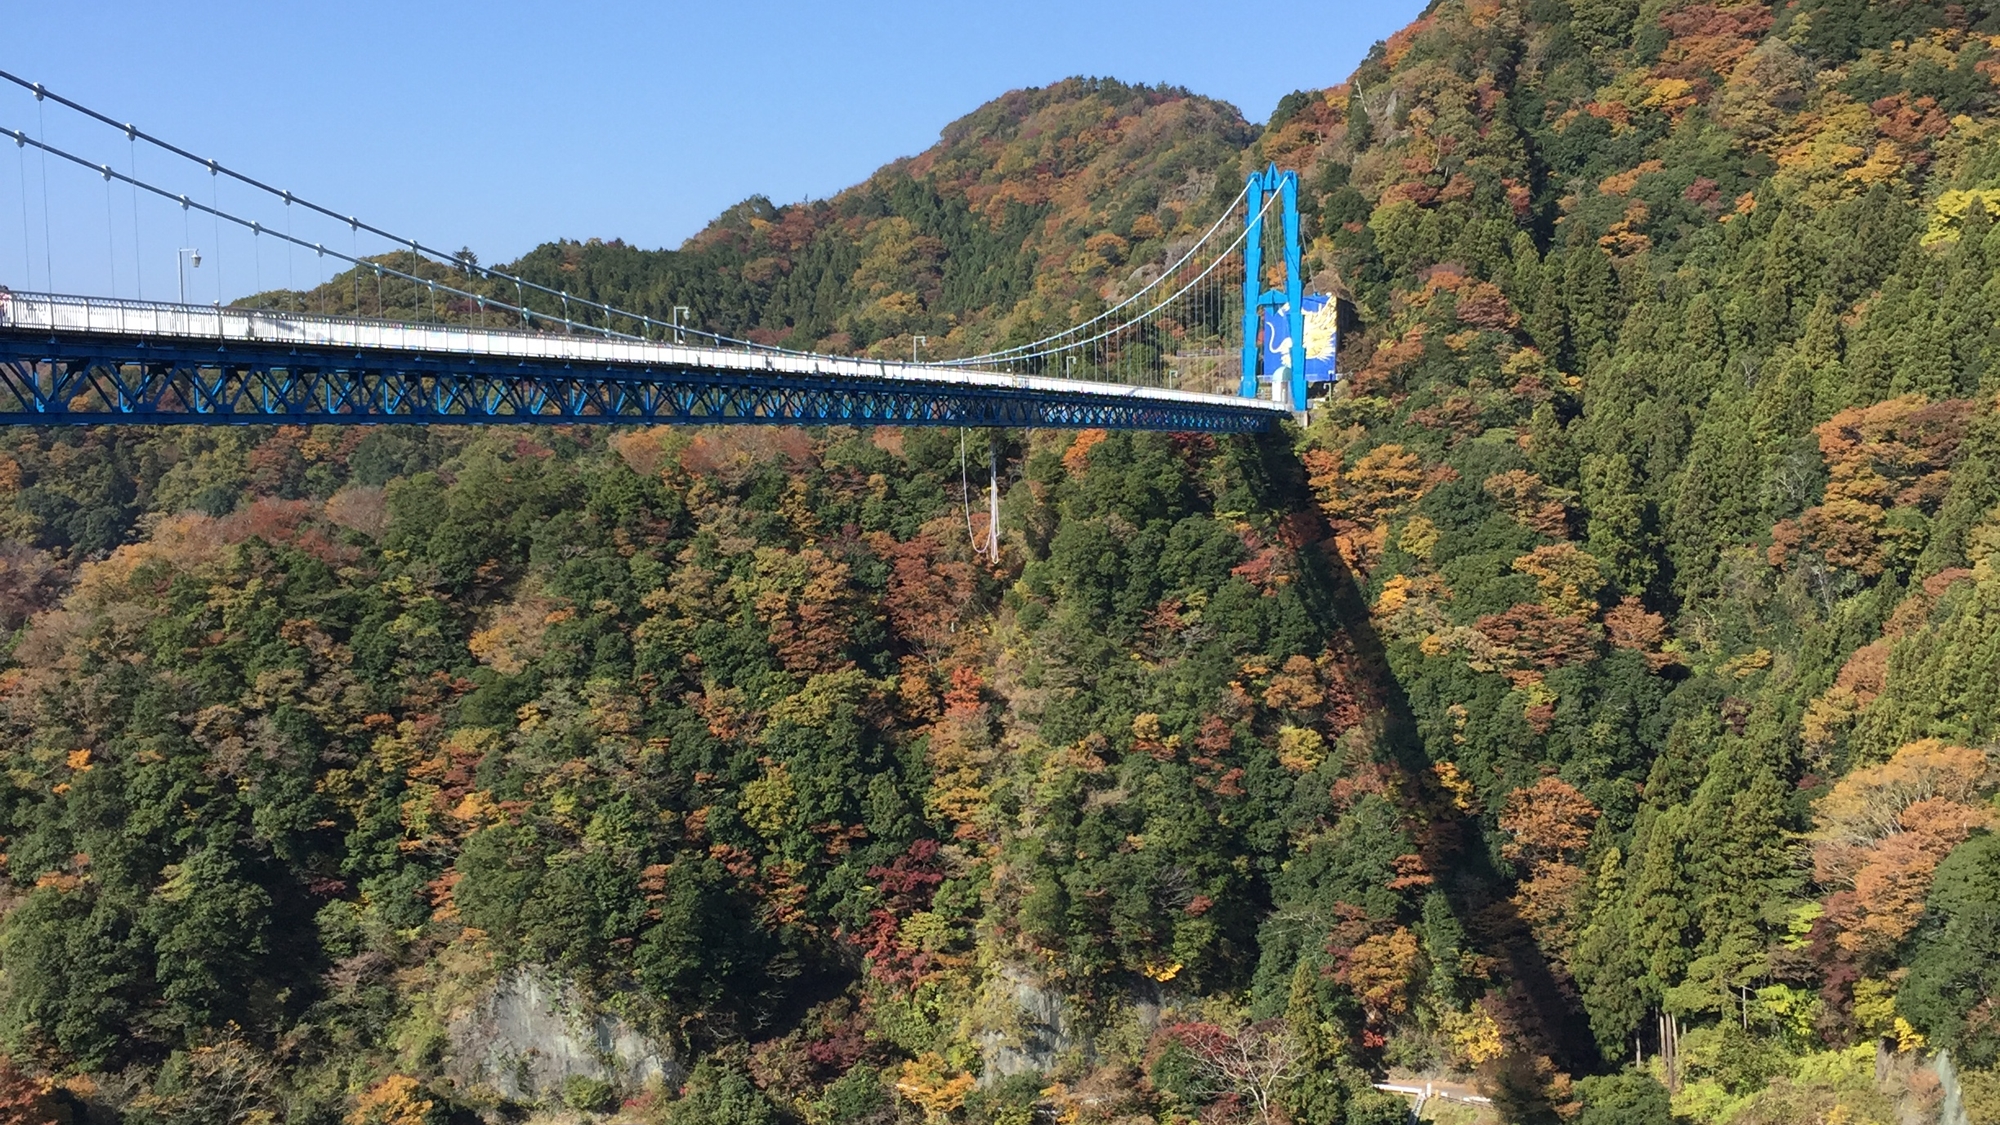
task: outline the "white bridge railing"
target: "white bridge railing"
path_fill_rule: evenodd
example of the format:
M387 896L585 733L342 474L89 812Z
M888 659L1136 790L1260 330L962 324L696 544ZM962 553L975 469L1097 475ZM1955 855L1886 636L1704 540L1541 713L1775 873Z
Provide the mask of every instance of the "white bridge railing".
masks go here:
M166 341L208 341L349 348L395 353L551 361L768 374L772 376L846 377L1198 404L1285 414L1283 406L1267 401L1133 385L987 372L951 367L773 351L756 351L612 338L323 316L267 309L228 308L0 290L0 331L130 337Z

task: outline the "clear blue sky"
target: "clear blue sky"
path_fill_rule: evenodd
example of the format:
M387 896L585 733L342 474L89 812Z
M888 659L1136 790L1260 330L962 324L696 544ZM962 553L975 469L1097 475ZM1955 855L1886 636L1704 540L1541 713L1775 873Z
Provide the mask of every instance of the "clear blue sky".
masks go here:
M644 247L675 246L726 206L759 192L779 202L830 195L893 159L925 149L947 123L1004 91L1081 74L1177 84L1236 104L1252 121L1264 120L1284 93L1342 81L1369 47L1420 12L1419 1L1258 4L1165 0L1040 0L964 5L869 0L847 3L553 3L360 0L339 4L230 0L9 4L0 67L279 186L438 246L470 245L485 261L505 261L549 238L617 237ZM172 297L176 248L200 245L208 263L190 277L191 296L209 299L318 278L312 257L189 223L169 204L143 203L134 232L132 196L120 185L107 203L102 179L51 163L46 193L32 148L25 165L0 145L0 283L43 289L50 263L59 291ZM46 106L47 139L125 171L132 158L123 136ZM139 149L139 173L204 199L209 177ZM39 128L34 98L11 86L0 91L0 128ZM286 209L222 187L221 203L282 230ZM347 250L348 231L294 217L295 233Z

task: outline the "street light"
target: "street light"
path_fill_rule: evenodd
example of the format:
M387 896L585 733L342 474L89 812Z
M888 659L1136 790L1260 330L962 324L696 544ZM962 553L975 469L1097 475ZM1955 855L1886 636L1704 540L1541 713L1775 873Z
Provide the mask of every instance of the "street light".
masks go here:
M185 266L190 257L194 267L199 268L201 264L201 254L198 248L180 248L177 253L177 272L179 276L179 283L180 303L186 305L185 276Z
M674 342L678 345L684 343L684 333L683 314L691 314L691 309L686 306L673 306L672 311L672 324L674 332Z
M923 344L927 344L928 340L927 336L918 335L913 337L912 346L912 365L918 363L918 347Z

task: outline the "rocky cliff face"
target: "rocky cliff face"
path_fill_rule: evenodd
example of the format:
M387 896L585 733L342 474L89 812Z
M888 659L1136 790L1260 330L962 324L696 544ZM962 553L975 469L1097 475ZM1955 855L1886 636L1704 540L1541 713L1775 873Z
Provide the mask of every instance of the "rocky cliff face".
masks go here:
M471 1011L450 1022L447 1073L465 1089L483 1088L508 1101L541 1105L561 1104L566 1083L575 1077L606 1083L623 1092L636 1092L653 1083L676 1084L684 1070L662 1045L640 1034L617 1015L591 1009L571 983L534 968L524 968L495 982Z
M984 1009L1005 1014L995 1025L981 1029L976 1037L983 1063L981 1079L986 1085L1021 1073L1049 1073L1064 1055L1078 1052L1090 1054L1090 1042L1076 1027L1064 995L1023 968L1008 966L996 971L988 985L988 998Z

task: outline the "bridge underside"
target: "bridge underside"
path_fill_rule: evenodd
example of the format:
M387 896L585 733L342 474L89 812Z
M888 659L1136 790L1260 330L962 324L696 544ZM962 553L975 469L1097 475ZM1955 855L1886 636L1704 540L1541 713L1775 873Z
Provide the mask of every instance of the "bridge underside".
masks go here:
M765 424L1089 428L1222 433L1256 432L1275 424L1269 409L1131 396L1112 389L1101 395L848 376L815 376L403 353L232 341L223 347L122 337L0 331L0 425L196 424Z

